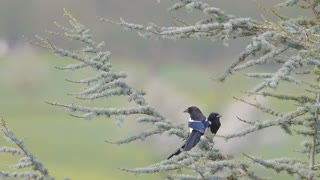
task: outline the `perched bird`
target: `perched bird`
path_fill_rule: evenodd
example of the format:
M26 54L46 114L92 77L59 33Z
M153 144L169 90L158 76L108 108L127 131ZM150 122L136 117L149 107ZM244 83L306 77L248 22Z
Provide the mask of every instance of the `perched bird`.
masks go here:
M221 115L217 113L213 112L212 114L211 112L207 120L210 122L210 129L211 133L216 134L221 125L220 120Z
M217 113L210 113L208 119L204 116L199 108L195 106L190 107L183 112L185 112L190 114L190 118L188 124L189 129L190 127L190 132L191 132L186 141L177 151L168 157L169 160L172 157L181 153L181 148L185 151L189 151L190 150L197 145L200 140L201 136L204 134L206 129L210 127L210 131L215 134L216 134L221 125L220 123L220 119L221 115Z

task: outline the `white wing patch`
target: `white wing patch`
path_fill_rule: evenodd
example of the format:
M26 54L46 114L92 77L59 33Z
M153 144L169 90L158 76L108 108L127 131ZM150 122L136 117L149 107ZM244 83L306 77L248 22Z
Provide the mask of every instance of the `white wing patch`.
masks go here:
M196 122L190 118L189 121L190 122ZM193 129L194 128L189 128L190 132L191 133Z
M188 121L191 122L198 122L200 121L196 121L190 118ZM191 133L193 129L194 128L189 128L190 132ZM208 121L207 119L204 121ZM211 124L210 120L209 123L210 124Z

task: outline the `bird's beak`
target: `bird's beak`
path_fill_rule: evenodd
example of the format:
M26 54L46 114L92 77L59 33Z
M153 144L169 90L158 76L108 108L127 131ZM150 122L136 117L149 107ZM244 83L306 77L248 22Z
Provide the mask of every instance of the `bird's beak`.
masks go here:
M183 110L184 113L188 113L188 109L187 108L184 112Z
M218 118L222 117L220 114L217 116Z

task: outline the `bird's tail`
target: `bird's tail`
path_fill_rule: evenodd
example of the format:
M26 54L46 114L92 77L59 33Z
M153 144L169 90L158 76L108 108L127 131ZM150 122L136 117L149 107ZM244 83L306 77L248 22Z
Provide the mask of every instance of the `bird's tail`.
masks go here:
M196 130L193 130L191 134L189 136L186 141L182 146L181 148L180 148L174 153L167 158L167 159L171 159L170 158L181 153L181 149L185 150L183 151L188 151L190 150L197 145L197 144L200 140L200 137L204 134Z
M181 148L180 148L174 153L170 155L167 159L169 159L176 155L179 155L181 153L181 149L184 149L185 145L184 143Z
M203 133L200 132L196 130L193 130L192 132L187 139L185 145L184 150L187 151L191 150L194 147L199 143L200 139L203 134Z

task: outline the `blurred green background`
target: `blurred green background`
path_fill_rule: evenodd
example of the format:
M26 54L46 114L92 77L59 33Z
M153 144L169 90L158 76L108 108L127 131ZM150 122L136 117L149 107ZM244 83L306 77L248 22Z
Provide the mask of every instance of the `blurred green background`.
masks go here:
M207 39L171 41L167 40L155 41L150 39L146 40L139 37L135 32L125 31L116 26L99 22L96 15L117 21L120 17L129 22L145 24L149 22L170 26L174 20L166 11L172 2L164 0L159 3L155 0L137 0L133 1L115 0L98 0L86 1L82 0L56 1L30 0L26 1L10 0L0 0L0 113L17 136L24 139L27 146L49 170L50 174L58 179L66 177L73 179L163 179L162 175L141 175L137 176L120 171L118 168L130 168L147 166L164 159L182 143L177 138L164 135L150 138L143 142L136 142L126 145L118 146L105 143L105 140L115 140L139 133L143 127L128 119L121 127L117 127L113 118L96 118L89 122L71 117L58 108L45 104L45 101L68 103L79 102L66 94L80 91L82 87L66 82L65 79L77 79L88 76L91 72L63 72L53 67L66 65L69 60L55 56L47 52L27 44L21 35L31 38L36 34L48 37L44 30L55 30L54 20L66 25L62 9L66 8L81 22L91 29L97 41L105 41L107 49L112 52L111 60L116 70L129 72L128 82L138 89L144 89L147 93L146 100L175 123L185 123L189 116L181 112L190 105L197 105L207 114L212 111L216 111L223 115L220 134L233 132L246 127L238 122L236 116L253 120L259 118L268 119L253 108L233 100L232 95L249 99L240 90L249 90L259 81L248 80L240 73L223 84L217 83L213 80L219 76L230 62L235 59L245 46L248 39L230 41L230 47L223 47L222 43L215 43ZM285 135L279 128L271 128L247 136L226 142L216 137L216 146L224 152L240 154L244 152L267 159L282 156L295 156L306 158L293 151L300 148L301 137ZM281 1L219 0L207 2L235 15L260 19L260 14L269 15L262 10L258 6L272 7ZM188 13L184 10L173 15L191 24L203 15L197 12ZM8 164L16 163L16 158L0 154L0 170L9 170ZM122 98L87 104L107 107L118 106L125 102ZM291 179L292 177L257 168L259 175L271 177L276 179L283 178ZM282 111L290 110L294 105L285 107L280 104L257 98L259 102L274 105ZM56 43L69 48L68 40L50 37ZM295 9L282 11L288 15L294 15ZM0 146L9 145L4 139L0 139ZM279 88L285 90L292 87L285 84ZM275 67L269 66L266 70L272 71ZM303 93L298 88L295 93Z

